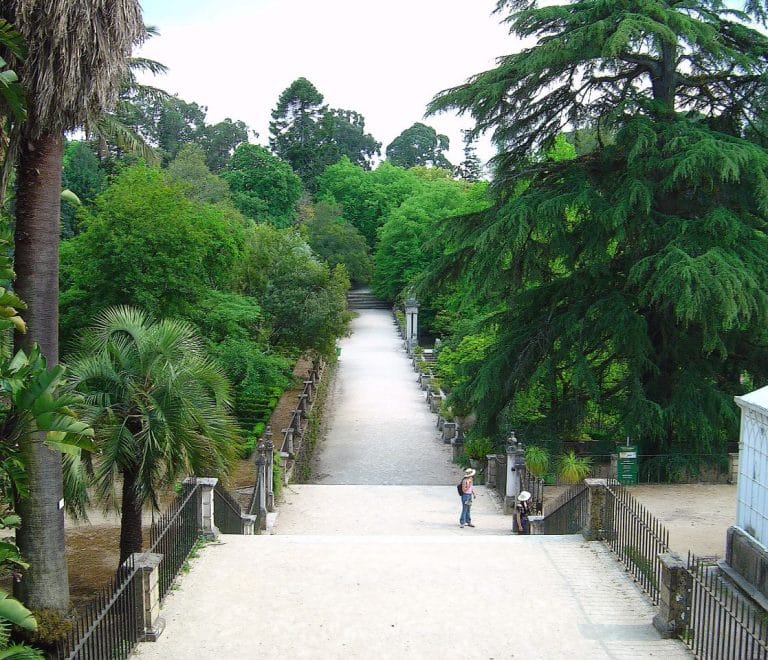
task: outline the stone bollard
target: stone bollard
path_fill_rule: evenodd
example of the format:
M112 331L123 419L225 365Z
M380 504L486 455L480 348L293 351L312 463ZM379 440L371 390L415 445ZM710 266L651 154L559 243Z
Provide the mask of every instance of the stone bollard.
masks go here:
M199 486L198 491L198 529L200 534L208 539L214 539L220 534L214 523L214 501L213 492L215 487L218 482L217 478L188 477L183 481L184 485Z
M667 639L680 636L688 624L688 612L689 600L692 587L692 577L682 559L676 553L663 553L659 555L661 567L661 578L659 586L659 610L653 619L653 625L663 638Z
M314 389L314 382L311 380L304 381L305 389L309 403L311 403L314 399L315 394Z
M289 479L291 467L288 461L292 460L292 456L286 452L280 452L280 457L281 455L283 469L282 472L282 476L283 486L287 486L289 482Z
M588 520L587 527L581 531L586 541L603 540L605 537L606 493L607 479L601 479L589 478L584 480L588 488Z
M242 526L243 531L243 535L253 535L257 533L258 516L249 514L241 514Z
M443 423L442 434L442 439L445 444L450 444L452 440L457 434L457 422L447 422L447 421Z
M151 553L135 553L130 556L137 571L135 578L140 581L136 590L136 611L139 617L138 626L141 631L140 641L156 642L165 627L165 621L159 616L160 612L159 566L163 558L163 554Z

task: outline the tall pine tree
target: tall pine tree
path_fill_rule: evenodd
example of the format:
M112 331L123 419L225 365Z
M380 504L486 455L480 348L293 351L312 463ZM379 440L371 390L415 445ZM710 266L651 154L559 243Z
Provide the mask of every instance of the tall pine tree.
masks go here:
M485 321L497 338L459 393L475 405L481 426L491 432L504 420L527 424L539 434L575 439L600 427L617 438L629 434L651 452L721 453L727 440L737 438L737 413L731 397L768 376L768 297L768 239L765 234L768 193L768 152L744 135L755 126L768 77L768 38L747 26L749 16L716 1L585 0L543 7L526 0L499 0L497 7L515 36L535 45L500 59L498 66L436 96L429 110L457 109L476 119L475 135L489 130L500 151L494 162L495 208L447 226L443 239L446 256L432 282L464 273L480 296L508 303ZM597 129L598 148L580 157L558 162L535 156L559 134L584 125ZM536 413L523 416L521 400L530 414L530 401L536 400Z

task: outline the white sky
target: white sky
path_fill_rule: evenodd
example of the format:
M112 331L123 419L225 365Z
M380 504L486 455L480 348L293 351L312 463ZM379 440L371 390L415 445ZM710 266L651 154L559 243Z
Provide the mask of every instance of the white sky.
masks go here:
M463 157L460 129L472 126L472 118L443 115L423 119L426 104L439 91L462 83L471 75L494 67L496 58L514 51L515 40L492 12L497 0L218 0L142 0L145 23L158 27L161 35L147 42L140 54L162 62L170 68L169 74L145 81L208 108L207 123L214 123L228 117L242 120L261 135L252 141L267 145L269 116L281 92L302 75L315 85L329 106L357 111L365 117L367 131L382 143L382 157L387 144L416 121L424 122L450 138L449 160L456 165ZM487 139L478 144L478 154L485 161L493 154Z

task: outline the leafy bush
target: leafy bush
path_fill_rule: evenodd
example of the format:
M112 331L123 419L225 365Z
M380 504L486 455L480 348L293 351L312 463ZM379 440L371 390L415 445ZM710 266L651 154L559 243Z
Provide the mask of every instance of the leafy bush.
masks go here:
M487 455L493 453L494 450L493 445L489 438L482 436L475 436L468 438L464 444L464 452L467 457L474 460L480 460L485 459Z
M572 450L560 457L558 465L558 472L561 479L567 483L571 484L575 484L581 481L589 475L591 466L591 460L587 457L578 457Z
M531 445L525 448L525 461L527 472L536 477L543 477L547 472L550 461L550 457L549 453L545 448L533 445Z

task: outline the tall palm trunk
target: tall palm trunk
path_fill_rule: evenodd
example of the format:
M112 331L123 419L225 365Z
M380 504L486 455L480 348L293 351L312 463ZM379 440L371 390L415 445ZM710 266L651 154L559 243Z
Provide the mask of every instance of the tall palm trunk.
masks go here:
M15 250L16 290L21 298L27 302L28 308L23 314L28 326L27 334L15 336L15 348L28 350L33 343L38 343L50 367L58 363L58 266L61 178L63 139L61 134L46 133L36 140L23 140L17 174ZM43 434L39 433L23 441L22 449L25 460L30 492L27 498L17 499L16 506L23 523L17 534L17 542L23 556L30 566L16 588L17 594L30 609L46 608L67 611L69 604L69 587L65 554L62 474L61 455L45 447Z
M136 489L137 483L137 472L135 468L123 470L122 508L121 517L120 550L120 563L124 562L131 554L142 552L142 504Z

